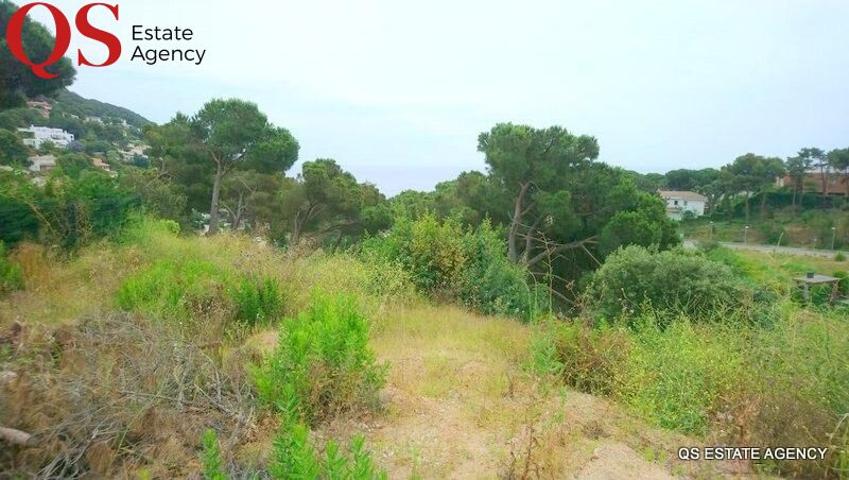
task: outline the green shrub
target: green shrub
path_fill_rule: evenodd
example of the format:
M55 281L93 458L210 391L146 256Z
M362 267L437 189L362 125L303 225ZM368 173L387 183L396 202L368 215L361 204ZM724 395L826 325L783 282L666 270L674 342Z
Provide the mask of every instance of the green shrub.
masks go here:
M281 417L281 424L272 445L272 454L267 474L274 480L308 479L335 480L384 480L388 475L377 467L365 445L365 439L359 434L351 439L347 452L343 452L333 439L326 441L322 455L313 447L308 426L300 420L296 413L282 412ZM228 480L229 476L225 472L217 435L213 429L207 429L202 438L201 462L204 480Z
M4 243L0 241L0 295L24 288L23 275L22 270L19 265L14 264L8 259Z
M846 256L843 252L838 252L835 256L833 261L840 262L846 261Z
M476 230L465 234L463 247L467 261L459 277L459 297L466 306L486 314L506 315L528 319L534 314L535 309L531 290L526 279L528 275L526 271L509 261L502 235L486 221Z
M364 249L377 252L381 257L397 261L409 272L414 283L421 290L430 294L439 293L452 294L456 292L456 287L467 260L463 242L464 230L461 224L456 220L448 219L442 222L430 213L415 220L403 217L397 219L391 230L384 236L371 238L365 242Z
M532 343L535 370L541 373L552 373L560 375L565 383L587 393L598 394L610 394L616 391L619 374L624 368L630 347L630 340L626 333L603 325L595 329L579 323L551 320L541 325Z
M349 480L379 480L388 478L386 473L378 469L365 445L364 437L357 435L351 441L347 455L342 452L335 441L329 440L325 445L323 456L319 454L310 442L309 429L299 418L297 414L285 411L281 413L282 425L273 443L272 456L269 472L272 478L281 480L296 479Z
M485 221L476 229L464 228L458 220L451 218L441 221L431 214L426 214L414 220L404 217L398 218L390 231L384 236L370 238L363 243L362 252L363 256L381 258L386 262L399 264L420 291L438 298L456 298L469 307L488 314L501 314L529 318L535 310L532 291L527 281L527 271L509 261L501 232Z
M368 343L369 322L359 311L352 298L340 295L332 296L316 295L308 309L296 317L281 322L278 346L255 372L255 380L260 397L269 404L281 409L281 402L293 397L296 405L292 407L311 424L338 413L374 406L377 402L377 394L385 380L385 368L377 364Z
M245 323L251 325L261 322L276 319L283 311L282 295L277 281L270 278L258 279L254 278L241 280L240 284L231 291L236 307L236 318Z
M202 439L202 452L201 461L203 468L203 476L205 480L227 480L228 476L223 472L223 464L218 439L216 433L213 429L207 429L204 433Z
M619 250L607 258L604 264L593 276L587 293L587 300L591 311L611 320L625 319L632 325L633 320L648 315L654 316L658 325L663 328L677 315L686 315L696 322L718 318L726 314L730 315L740 309L746 300L751 298L751 293L727 266L709 260L699 254L680 250L665 251L657 253L640 246L631 246Z

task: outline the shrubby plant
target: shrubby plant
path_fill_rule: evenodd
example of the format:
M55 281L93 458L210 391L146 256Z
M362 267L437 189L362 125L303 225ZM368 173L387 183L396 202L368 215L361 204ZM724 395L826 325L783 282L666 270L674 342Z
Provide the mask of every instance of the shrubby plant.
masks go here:
M365 445L364 437L357 435L352 438L347 452L343 452L334 440L328 440L325 445L323 455L318 452L310 440L309 429L297 412L297 399L291 396L288 402L283 400L280 404L286 404L281 413L281 426L273 443L272 458L269 472L274 479L371 480L387 479L387 475L377 467Z
M255 370L254 377L260 397L268 404L282 411L294 411L310 424L336 414L376 406L378 392L385 380L385 368L376 362L374 355L368 345L369 322L360 312L352 298L341 295L331 296L317 293L308 309L296 317L281 322L277 349Z
M224 473L223 464L218 438L216 432L212 429L207 429L204 433L202 439L202 445L203 449L201 459L203 467L203 476L205 480L227 480L228 476Z
M237 286L232 289L232 296L235 302L237 319L249 325L261 322L277 319L283 310L283 301L278 282L271 278L243 278Z
M373 237L365 241L362 250L363 254L378 257L398 264L407 272L418 289L436 298L452 298L460 300L466 306L488 314L499 314L530 318L535 310L534 295L528 282L526 270L509 261L501 232L485 220L477 229L466 228L454 217L439 221L434 214L427 213L414 220L404 216L397 219L392 229L383 236Z
M638 318L650 315L656 318L658 326L665 327L678 315L686 315L694 322L714 320L740 310L752 294L743 282L725 265L709 260L701 255L680 250L657 252L638 246L629 246L621 249L609 256L604 264L592 276L586 295L590 310L596 315L612 320L625 319L630 325Z

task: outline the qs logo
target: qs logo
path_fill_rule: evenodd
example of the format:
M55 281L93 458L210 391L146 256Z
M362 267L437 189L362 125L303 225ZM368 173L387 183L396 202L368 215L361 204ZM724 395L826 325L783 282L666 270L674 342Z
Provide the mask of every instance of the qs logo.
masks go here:
M46 68L61 60L69 48L71 39L71 28L68 18L57 8L51 4L40 2L35 2L23 6L10 17L6 30L6 38L8 47L13 56L29 67L36 76L45 79L52 79L58 75L49 73ZM23 45L23 27L28 13L35 7L45 7L51 14L54 21L56 33L55 37L56 41L53 49L46 59L37 63L28 57ZM86 37L104 44L108 49L108 57L102 64L94 64L87 59L81 50L77 51L77 64L94 67L104 67L114 64L120 57L122 47L119 39L113 34L92 26L88 17L91 10L95 7L102 7L108 9L118 21L119 17L119 6L102 3L94 3L83 6L75 15L75 25L78 32Z

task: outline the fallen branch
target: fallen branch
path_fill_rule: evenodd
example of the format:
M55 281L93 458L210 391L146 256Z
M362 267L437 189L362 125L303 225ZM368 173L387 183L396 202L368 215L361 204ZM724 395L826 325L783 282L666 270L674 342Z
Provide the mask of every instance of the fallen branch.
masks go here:
M15 429L0 426L0 439L12 444L27 447L31 447L36 445L34 438L31 434Z

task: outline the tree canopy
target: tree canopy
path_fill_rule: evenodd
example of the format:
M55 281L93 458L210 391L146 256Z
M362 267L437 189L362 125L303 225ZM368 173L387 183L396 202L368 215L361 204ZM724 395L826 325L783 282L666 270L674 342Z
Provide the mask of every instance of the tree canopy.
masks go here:
M743 194L746 220L750 219L750 197L756 193L765 193L775 182L776 178L785 173L784 163L781 159L773 157L765 157L750 153L735 158L734 162L722 168L722 178L729 191L736 194Z
M6 28L12 16L19 7L7 0L0 0L0 50L0 106L0 110L21 105L27 97L52 94L73 83L76 73L69 59L64 57L53 65L45 67L47 71L57 77L50 79L44 79L35 75L29 67L14 57L8 47L6 37ZM25 51L35 63L43 61L49 57L54 48L55 38L45 27L26 18L22 31L22 42Z

